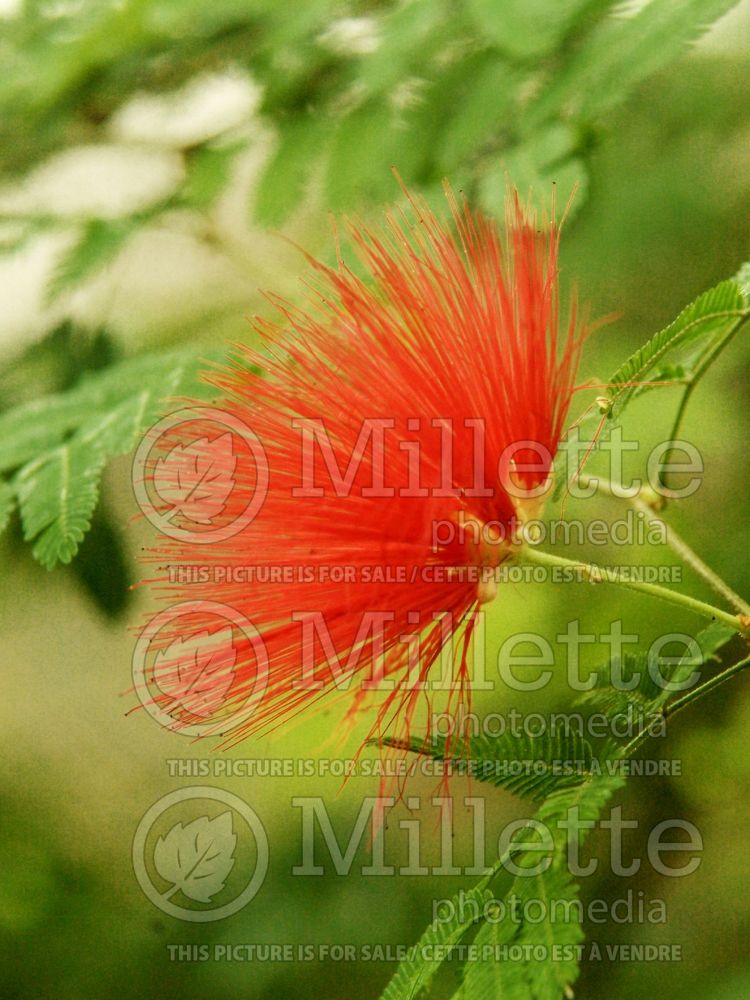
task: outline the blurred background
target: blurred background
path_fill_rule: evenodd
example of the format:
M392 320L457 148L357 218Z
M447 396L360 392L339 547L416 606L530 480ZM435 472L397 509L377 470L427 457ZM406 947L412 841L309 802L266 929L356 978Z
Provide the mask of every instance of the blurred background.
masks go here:
M563 270L596 315L618 314L587 346L583 376L602 378L691 299L750 259L750 3L655 0L619 5L602 0L437 0L283 3L267 0L0 0L0 427L0 455L12 476L18 467L12 456L37 399L71 391L93 373L176 347L209 353L253 337L247 317L264 308L263 288L299 297L307 266L286 237L331 260L330 212L373 218L399 195L389 166L437 205L443 176L489 213L502 214L505 176L543 202L556 182L559 205L576 189L563 240ZM301 856L295 795L322 795L338 829L350 832L363 797L377 792L375 779L279 777L209 779L251 803L266 823L271 849L269 874L259 895L242 912L215 924L186 924L165 915L148 902L132 873L131 844L139 819L160 796L192 782L169 774L167 760L212 758L211 745L165 731L143 711L127 716L134 631L148 609L147 597L129 586L139 579L138 552L154 535L136 515L127 455L108 463L92 525L73 561L50 572L33 557L15 512L2 539L2 697L0 701L0 994L5 997L378 997L394 968L386 962L172 962L166 946L177 943L290 942L413 943L431 918L432 900L473 883L471 878L292 876ZM704 863L689 879L664 879L645 868L626 884L604 872L585 881L584 898L618 898L628 889L665 900L669 922L585 928L597 941L679 943L681 963L585 962L575 995L591 1000L696 995L725 1000L750 997L748 861L748 681L741 678L680 719L651 752L682 761L682 778L632 778L617 801L644 825L677 815L696 824L705 838ZM706 378L687 415L684 432L705 456L706 480L697 494L669 511L674 525L740 594L750 594L750 570L743 545L748 524L748 341L740 334ZM511 585L493 606L488 656L519 628L554 637L573 616L598 635L617 617L646 641L664 631L699 627L692 617L617 591ZM231 757L315 757L344 711L335 704L266 739L229 750ZM641 475L647 446L667 435L678 397L666 390L639 399L625 419L626 434L644 444L630 470ZM499 791L487 797L490 832L529 808ZM570 704L563 677L529 704L536 711ZM498 690L477 701L479 710L507 712L519 697ZM612 561L673 561L667 552L616 551ZM449 997L459 982L449 965L433 994ZM457 843L465 843L470 813L457 809ZM409 793L428 799L435 781L417 778ZM603 646L582 651L587 668L602 663ZM709 599L702 583L686 573L685 589ZM612 517L611 501L585 511ZM455 794L477 793L458 779Z

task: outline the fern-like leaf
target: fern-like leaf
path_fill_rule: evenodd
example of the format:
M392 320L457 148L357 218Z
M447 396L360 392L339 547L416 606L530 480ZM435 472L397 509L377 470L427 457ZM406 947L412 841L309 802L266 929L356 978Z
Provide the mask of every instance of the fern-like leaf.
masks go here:
M572 947L581 943L583 936L578 905L578 887L565 867L552 867L542 874L516 878L513 889L522 906L532 901L545 918L537 922L524 921L518 939L518 944L539 948L546 957L544 961L529 961L524 963L528 991L527 996L533 1000L559 1000L564 990L574 982L578 974L578 964Z
M0 533L5 530L9 523L11 516L16 505L16 494L10 484L3 480L0 480Z
M526 969L522 963L504 959L503 952L509 945L516 943L520 933L520 927L509 919L484 922L474 939L476 960L465 963L462 986L451 1000L528 1000L529 996Z
M582 845L588 831L587 824L595 824L613 794L623 786L625 780L619 769L615 758L609 756L596 759L599 773L574 786L556 791L546 798L537 811L535 818L546 826L552 835L556 852L562 853L569 841L575 840ZM571 828L560 824L571 819L575 820Z
M605 714L612 720L622 716L646 715L659 709L668 695L663 684L659 683L659 675L649 669L648 657L646 653L625 653L619 668L618 684L612 684L611 665L598 672L594 687L580 695L578 702Z
M672 663L658 663L658 669L651 669L647 653L625 654L619 668L617 684L612 681L612 665L608 664L598 672L594 688L579 695L579 703L597 711L605 713L612 722L621 716L646 720L648 716L659 712L671 697L689 677L716 656L717 651L737 634L730 627L714 621L695 636L700 656L688 651L679 661Z
M113 260L143 220L135 216L130 218L109 220L101 219L92 219L86 223L76 241L61 257L47 285L46 293L48 301L52 302L69 289L80 284Z
M99 482L105 458L99 450L90 451L78 443L60 446L49 454L25 467L15 480L15 485L25 540L36 539L33 549L34 556L49 570L58 562L66 563L71 560L89 526L99 493Z
M186 160L186 172L185 183L179 195L179 201L188 207L201 211L209 210L225 189L231 175L232 166L237 155L243 148L242 143L232 143L200 146L189 153Z
M548 719L541 736L507 732L497 736L484 735L470 738L459 746L443 737L436 737L431 740L402 741L388 737L383 741L385 746L408 751L450 763L456 772L469 774L478 780L501 788L528 799L538 801L560 788L574 786L586 780L590 774L594 757L591 745L574 726L563 726L559 719Z
M433 921L412 949L409 958L402 962L379 1000L414 1000L427 987L442 964L449 956L450 952L477 922L476 914L481 913L493 898L491 891L482 884L476 888L457 894L451 901L451 919Z
M320 151L325 138L325 123L321 123L319 116L295 116L281 126L277 149L265 169L254 195L254 210L257 221L263 225L274 227L282 224L302 200L307 184L320 157Z
M597 25L574 51L567 63L528 111L526 124L535 128L541 120L556 117L563 108L588 118L600 115L622 101L637 84L675 59L693 42L700 38L715 20L735 5L738 0L651 0L632 17L616 13Z
M446 910L450 918L434 920L408 958L401 964L380 1000L414 1000L429 983L442 963L428 958L431 944L449 945L439 955L443 961L478 921L481 925L473 941L475 961L465 963L463 984L452 1000L559 1000L563 990L577 977L576 954L565 948L579 943L582 935L576 907L577 891L565 866L568 841L574 838L581 844L614 792L625 782L621 775L602 770L603 760L591 760L592 773L572 786L559 788L546 797L533 818L551 833L550 866L540 874L516 875L502 901L508 915L512 894L521 901L538 898L545 908L545 918L538 924L511 919L493 921L497 900L488 887L503 873L510 858L521 869L527 859L536 866L543 856L524 847L529 840L539 842L537 828L527 824L516 833L511 844L474 889L455 895ZM503 961L502 947L514 943L545 946L546 962L539 963L533 956L518 962ZM553 918L553 904L575 914L575 919L556 922Z
M206 357L193 350L167 353L129 360L84 379L70 391L25 404L0 415L0 470L18 470L8 487L18 501L25 538L34 542L33 555L48 568L71 561L88 528L98 499L100 478L107 459L131 451L141 433L180 395L187 392L194 398L208 398L215 390L198 379L199 369L206 365ZM3 496L0 492L0 514L3 506Z
M736 280L727 280L704 293L682 311L670 325L656 334L621 365L609 379L607 393L609 397L611 415L617 416L631 398L648 387L641 384L648 380L657 383L668 381L675 371L675 362L679 360L683 376L690 373L691 362L706 349L729 334L747 317L748 303ZM694 349L691 356L679 355L687 348Z

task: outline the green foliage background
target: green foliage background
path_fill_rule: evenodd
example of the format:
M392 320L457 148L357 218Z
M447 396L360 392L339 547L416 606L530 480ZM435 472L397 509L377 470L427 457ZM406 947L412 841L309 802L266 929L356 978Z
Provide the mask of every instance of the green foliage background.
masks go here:
M130 840L137 821L152 801L174 786L165 760L209 756L209 748L162 731L142 713L125 718L133 625L147 603L127 586L138 577L136 555L151 533L134 515L127 454L167 397L191 389L200 361L251 335L243 316L263 307L258 286L298 295L305 262L267 230L278 229L322 255L331 255L328 211L374 214L399 195L389 167L437 203L443 176L489 212L501 213L506 174L542 199L555 181L560 205L578 185L563 244L564 268L596 315L619 314L589 345L584 373L602 379L705 289L730 276L750 255L750 94L746 5L707 43L686 51L733 3L729 0L655 0L625 15L608 0L412 0L408 3L309 1L294 7L267 0L90 0L67 4L28 1L0 23L3 76L0 85L0 239L5 261L20 260L41 238L60 242L40 283L40 309L0 336L0 497L4 694L0 707L3 772L0 778L0 992L10 997L281 996L376 997L394 968L359 964L170 964L167 942L310 940L412 943L429 920L432 898L467 886L462 879L292 878L298 845L289 801L294 794L324 794L340 823L350 827L367 783L299 779L226 781L268 819L273 852L271 876L261 895L225 926L177 927L142 898L129 867ZM685 958L680 964L585 964L575 993L587 998L701 995L730 1000L750 993L746 942L750 904L737 890L747 873L747 683L740 680L708 701L703 717L681 718L659 752L683 762L682 779L632 779L617 800L644 824L677 815L697 823L707 844L702 868L688 880L663 880L645 871L631 887L668 900L668 926L606 927L611 940L681 942ZM13 198L51 158L82 145L118 143L117 114L142 92L167 94L216 72L251 78L260 90L244 118L185 142L164 139L178 170L171 190L125 212L101 212ZM708 475L700 492L670 513L680 532L745 595L750 591L745 552L748 490L747 338L740 334L707 376L688 410L684 432L703 451ZM669 628L695 628L696 621L628 594L530 585L510 588L495 608L490 650L519 628L554 635L572 616L600 633L617 616L646 640ZM335 708L265 743L236 748L232 755L288 757L316 752L337 716ZM628 436L652 443L668 435L679 396L669 389L633 400L624 419ZM130 270L154 266L166 275L189 270L183 292L142 301L128 284ZM490 824L528 813L528 806L501 790L491 797ZM582 887L587 897L622 895L616 879L602 875ZM562 683L525 706L536 711L570 702ZM497 691L479 707L503 712L516 702ZM452 968L434 995L450 995L458 982ZM700 582L687 577L690 592L707 597ZM413 791L427 798L434 789L427 779ZM158 243L167 232L184 242Z

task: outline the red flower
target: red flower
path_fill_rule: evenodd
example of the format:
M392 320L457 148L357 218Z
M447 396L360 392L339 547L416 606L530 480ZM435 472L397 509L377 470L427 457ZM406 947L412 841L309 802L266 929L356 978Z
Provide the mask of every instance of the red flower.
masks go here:
M184 537L165 538L155 556L171 567L165 593L192 602L221 602L257 628L268 664L250 639L240 637L232 657L207 657L232 671L229 686L222 670L212 669L189 692L192 711L169 700L202 659L194 651L187 666L174 660L172 683L162 683L161 705L185 725L202 713L195 709L197 690L211 706L214 685L231 720L229 742L279 723L337 688L348 693L351 714L372 694L378 700L371 731L376 737L392 726L403 737L418 723L414 713L431 704L438 659L446 655L451 684L447 699L450 709L469 698L469 645L479 605L496 594L494 571L515 549L514 526L538 513L572 394L581 341L574 308L562 331L558 327L558 225L538 229L535 214L511 196L504 236L493 221L460 205L448 190L453 227L446 226L420 200L410 199L410 209L388 213L383 228L349 227L359 261L354 269L340 260L335 268L314 261L313 299L305 311L273 298L280 321L256 320L267 351L245 350L233 366L208 376L223 395L216 407L254 431L269 461L267 491L258 512L235 533L207 544ZM265 485L257 453L227 457L225 432L213 452L210 435L184 424L173 432L173 487L198 479L220 483L224 525L240 521L255 490ZM195 603L188 608L189 633L218 632ZM162 639L162 648L184 645L186 625L174 623ZM236 716L253 692L252 713ZM182 510L200 526L201 518L189 504ZM208 497L208 522L216 512L216 498ZM162 677L169 662L163 651L158 668ZM187 566L203 568L185 583ZM259 668L269 668L259 695ZM226 461L236 487L228 493Z

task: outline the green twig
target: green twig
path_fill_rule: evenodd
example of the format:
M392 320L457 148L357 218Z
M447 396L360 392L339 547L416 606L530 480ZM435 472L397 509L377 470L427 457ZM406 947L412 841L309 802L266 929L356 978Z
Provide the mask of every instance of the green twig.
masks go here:
M634 591L647 594L678 606L684 607L703 617L720 622L740 633L750 633L750 627L742 623L738 617L708 603L659 585L621 578L616 570L540 551L526 544L519 554L519 559L542 565L573 568L593 582L604 582L618 585Z
M667 720L693 703L701 699L710 692L741 672L750 667L750 656L729 667L707 681L666 705L662 710L662 717ZM650 736L650 727L646 726L620 751L623 757L631 756Z
M750 316L750 311L744 310L738 320L726 334L704 352L693 371L689 375L684 393L680 402L673 426L670 435L669 441L671 445L677 440L691 396L700 379L710 366L718 357ZM669 489L667 481L660 473L660 483L665 489ZM664 458L668 458L671 454L670 450Z
M679 534L660 517L652 505L640 495L626 496L623 489L618 490L618 484L597 476L581 476L579 481L582 486L593 484L599 492L617 499L625 499L652 524L661 524L666 528L668 545L685 563L706 581L717 594L725 599L739 614L750 615L750 604L734 591L712 568L707 565Z

